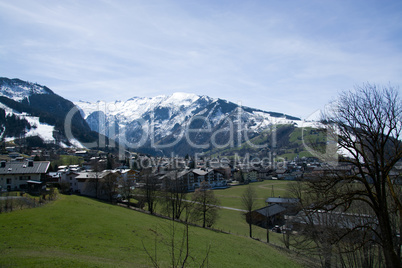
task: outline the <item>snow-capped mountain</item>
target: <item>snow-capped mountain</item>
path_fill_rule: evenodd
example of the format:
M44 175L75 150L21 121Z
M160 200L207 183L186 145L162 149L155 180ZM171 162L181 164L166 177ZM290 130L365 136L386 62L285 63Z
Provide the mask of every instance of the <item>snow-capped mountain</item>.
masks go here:
M96 147L105 147L109 142L123 144L134 150L151 153L160 153L166 155L173 153L179 155L192 154L219 148L224 148L240 146L246 142L256 137L272 126L278 124L299 125L300 119L283 114L264 111L242 106L225 100L185 93L175 93L171 95L162 95L151 98L145 98L135 97L125 101L104 102L100 101L93 103L82 101L75 104L55 94L47 87L17 79L0 78L0 140L13 139L23 137L38 137L45 142L58 144L63 146L82 143L91 144ZM76 113L68 119L69 112L73 111L78 106L82 114ZM66 120L70 120L69 129L66 129ZM68 137L67 132L71 132L74 138ZM103 134L110 138L104 141ZM98 143L102 137L102 144Z
M125 101L104 102L100 101L93 103L81 101L75 103L82 111L82 115L92 129L134 149L153 149L164 154L176 153L181 154L198 152L216 147L235 146L257 135L274 124L296 124L301 119L282 114L264 111L247 107L243 107L231 102L220 99L214 99L207 96L201 96L185 93L175 93L167 96L162 95L151 98L143 98L135 97Z
M40 138L43 142L57 144L61 146L68 146L72 145L81 146L80 143L92 141L97 138L97 134L91 131L84 119L77 113L71 119L70 129L75 138L68 139L65 134L65 122L66 116L70 110L74 109L75 105L71 102L61 97L45 86L16 79L0 78L0 140L7 140L34 137Z

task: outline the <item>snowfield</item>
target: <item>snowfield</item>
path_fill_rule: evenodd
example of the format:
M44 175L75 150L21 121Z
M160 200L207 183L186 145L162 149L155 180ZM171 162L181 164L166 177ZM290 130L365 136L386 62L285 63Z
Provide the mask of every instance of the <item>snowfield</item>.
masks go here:
M49 92L45 87L38 85L34 83L27 83L23 85L22 85L15 83L6 83L8 84L3 84L0 88L0 96L3 96L14 100L18 102L20 102L25 99L28 99L28 97L34 94L49 94Z

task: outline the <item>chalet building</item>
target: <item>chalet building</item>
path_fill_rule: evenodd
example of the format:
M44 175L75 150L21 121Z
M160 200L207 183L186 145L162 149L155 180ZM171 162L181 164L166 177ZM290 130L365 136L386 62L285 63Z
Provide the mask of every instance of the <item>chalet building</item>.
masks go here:
M258 226L265 228L271 228L276 225L282 225L285 223L285 219L284 215L287 209L277 204L272 204L267 206L253 211L246 214L246 219L247 223L251 223Z
M254 182L258 180L258 170L256 169L245 169L247 170L243 171L243 177L245 181L247 181Z
M214 180L214 174L213 169L206 169L202 168L204 169L195 169L191 170L192 175L189 176L193 177L193 180L191 182L190 180L189 189L194 190L197 188L199 188L202 182L205 181L209 183L210 186L211 184L210 182Z
M0 164L0 190L9 190L7 191L16 190L26 190L28 186L28 181L42 181L46 180L46 174L48 171L50 165L50 161L34 161L12 162L8 162L2 161Z
M67 166L59 166L58 173L60 174L60 178L59 183L68 183L70 186L70 192L73 193L78 192L78 182L76 178L79 174L80 171L81 173L81 168L77 165L71 165Z
M75 193L73 192L78 192L78 182L76 178L79 174L80 173L76 171L66 170L67 171L62 171L60 177L60 182L63 183L68 183L70 186L70 192Z
M47 183L56 184L60 182L61 178L61 173L59 172L49 172L47 175L46 183L47 181Z
M248 182L256 182L259 178L260 177L259 172L259 170L260 169L247 167L243 165L239 168L234 170L233 175L234 179L236 180L240 180Z
M288 216L297 214L298 210L297 205L298 207L299 199L297 198L287 198L275 197L271 197L266 199L266 203L269 205L273 205L274 204L279 205L287 210L283 213Z
M271 197L267 198L265 202L269 204L278 204L286 208L292 207L297 205L299 201L299 199L297 198L281 198L280 196L278 197Z
M298 213L296 206L299 200L296 198L291 198L271 197L266 200L267 206L253 211L246 214L246 218L247 222L257 225L264 228L271 228L276 225L281 225L285 224L285 220L290 216L294 216Z
M257 177L259 181L265 180L272 179L272 175L273 171L272 169L268 169L260 168L257 172Z
M215 168L213 169L216 175L216 173L218 173L222 174L223 178L226 180L230 180L232 176L231 169L230 167L218 167L220 168Z
M227 182L223 174L219 172L214 172L214 170L212 169L206 168L208 169L195 169L191 170L192 176L190 173L190 178L193 177L193 178L192 182L191 179L189 185L189 190L195 190L195 189L200 187L200 186L203 181L207 182L210 187L211 188L215 189L216 188L226 188L227 186Z
M125 180L128 181L133 181L131 182L136 183L139 177L140 172L135 170L129 169L119 169L120 174L121 173L120 177Z
M189 191L193 191L200 187L201 183L204 181L208 184L210 188L227 188L227 182L222 173L216 172L212 169L186 169L179 171L172 171L167 173L160 177L159 178L160 183L161 181L162 188L169 188L173 186L176 187L180 187L184 190Z
M164 190L172 190L180 192L185 192L193 190L194 179L194 175L190 170L186 169L187 170L175 171L171 171L167 173L164 174L158 178L159 182L159 183Z
M280 169L276 169L275 174L278 179L284 179L288 171L286 170L288 169L281 168Z
M106 191L110 189L105 189L105 179L109 176L117 176L121 175L117 172L117 174L109 170L107 170L100 172L79 172L75 178L77 182L77 188L76 192L80 194L92 197L95 197L103 199L107 199L107 195ZM113 187L111 186L110 188L117 188L117 179L116 179Z

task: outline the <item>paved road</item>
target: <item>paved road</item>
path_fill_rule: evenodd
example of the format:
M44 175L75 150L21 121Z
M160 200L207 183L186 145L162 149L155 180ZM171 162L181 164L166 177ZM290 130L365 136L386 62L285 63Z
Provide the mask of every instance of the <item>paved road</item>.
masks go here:
M16 196L2 196L1 195L0 200L13 199L22 199L26 197Z
M234 208L221 206L218 206L219 208L231 210L243 212L248 212L246 210Z
M223 209L225 209L232 210L242 212L247 212L246 210L240 209L230 207L220 206L216 206ZM188 202L193 202L193 201L185 199L183 199L183 201ZM139 196L138 194L137 196ZM199 203L198 201L197 203Z
M218 207L222 209L235 210L233 211L247 212L246 210L229 207L221 206L215 206ZM192 202L194 201L184 199L183 201L188 202ZM195 202L198 203L200 202Z

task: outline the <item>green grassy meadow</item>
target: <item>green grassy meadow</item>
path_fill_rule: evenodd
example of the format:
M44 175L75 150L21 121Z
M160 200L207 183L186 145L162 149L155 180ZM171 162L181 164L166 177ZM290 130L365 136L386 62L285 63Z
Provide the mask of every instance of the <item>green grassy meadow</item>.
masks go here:
M257 202L256 206L261 207L265 206L265 201L268 197L272 197L272 192L275 197L281 196L283 197L287 195L287 185L292 182L281 180L267 180L260 182L256 182L248 184L255 189L256 193ZM249 185L238 185L240 186L235 186L225 189L214 190L215 195L220 199L221 205L234 208L242 209L241 197L245 189Z
M153 256L156 251L159 267L171 267L172 222L164 219L79 196L68 196L60 195L58 200L41 207L0 214L0 267L152 267L150 259L145 251L144 246ZM198 267L210 246L208 262L208 267L301 267L294 256L276 249L271 246L242 236L227 234L190 226L189 231L189 244L191 259L186 267ZM184 225L174 222L176 244L180 244ZM223 226L225 219L232 218L230 214L221 216ZM176 257L177 251L181 246L176 246Z
M221 209L219 212L219 217L216 224L213 227L220 230L244 236L249 236L249 227L245 220L242 212L233 210ZM273 194L276 197L280 196L285 197L287 194L287 185L294 182L279 180L264 180L266 181L251 183L250 186L255 188L257 201L255 208L256 209L266 206L265 200ZM249 185L239 185L226 189L218 190L214 190L215 195L220 199L221 206L242 209L241 197L245 189ZM262 241L266 241L266 229L253 225L253 237L261 240ZM270 243L277 244L275 245L283 246L282 235L276 233L270 232Z
M219 215L217 221L212 228L236 235L249 237L249 227L242 213L244 212L223 208L218 211ZM284 197L287 196L288 184L295 182L280 180L266 180L261 182L256 182L249 184L255 189L257 201L255 207L257 209L266 206L265 200L273 194L276 197L280 196ZM213 190L215 195L220 201L220 206L230 208L243 209L242 205L241 196L248 185L239 185L224 189L217 189ZM265 242L267 236L266 229L253 225L253 238L258 239ZM284 247L281 234L270 232L270 243ZM160 205L157 205L157 212L163 214ZM186 199L191 200L193 193L189 193Z

